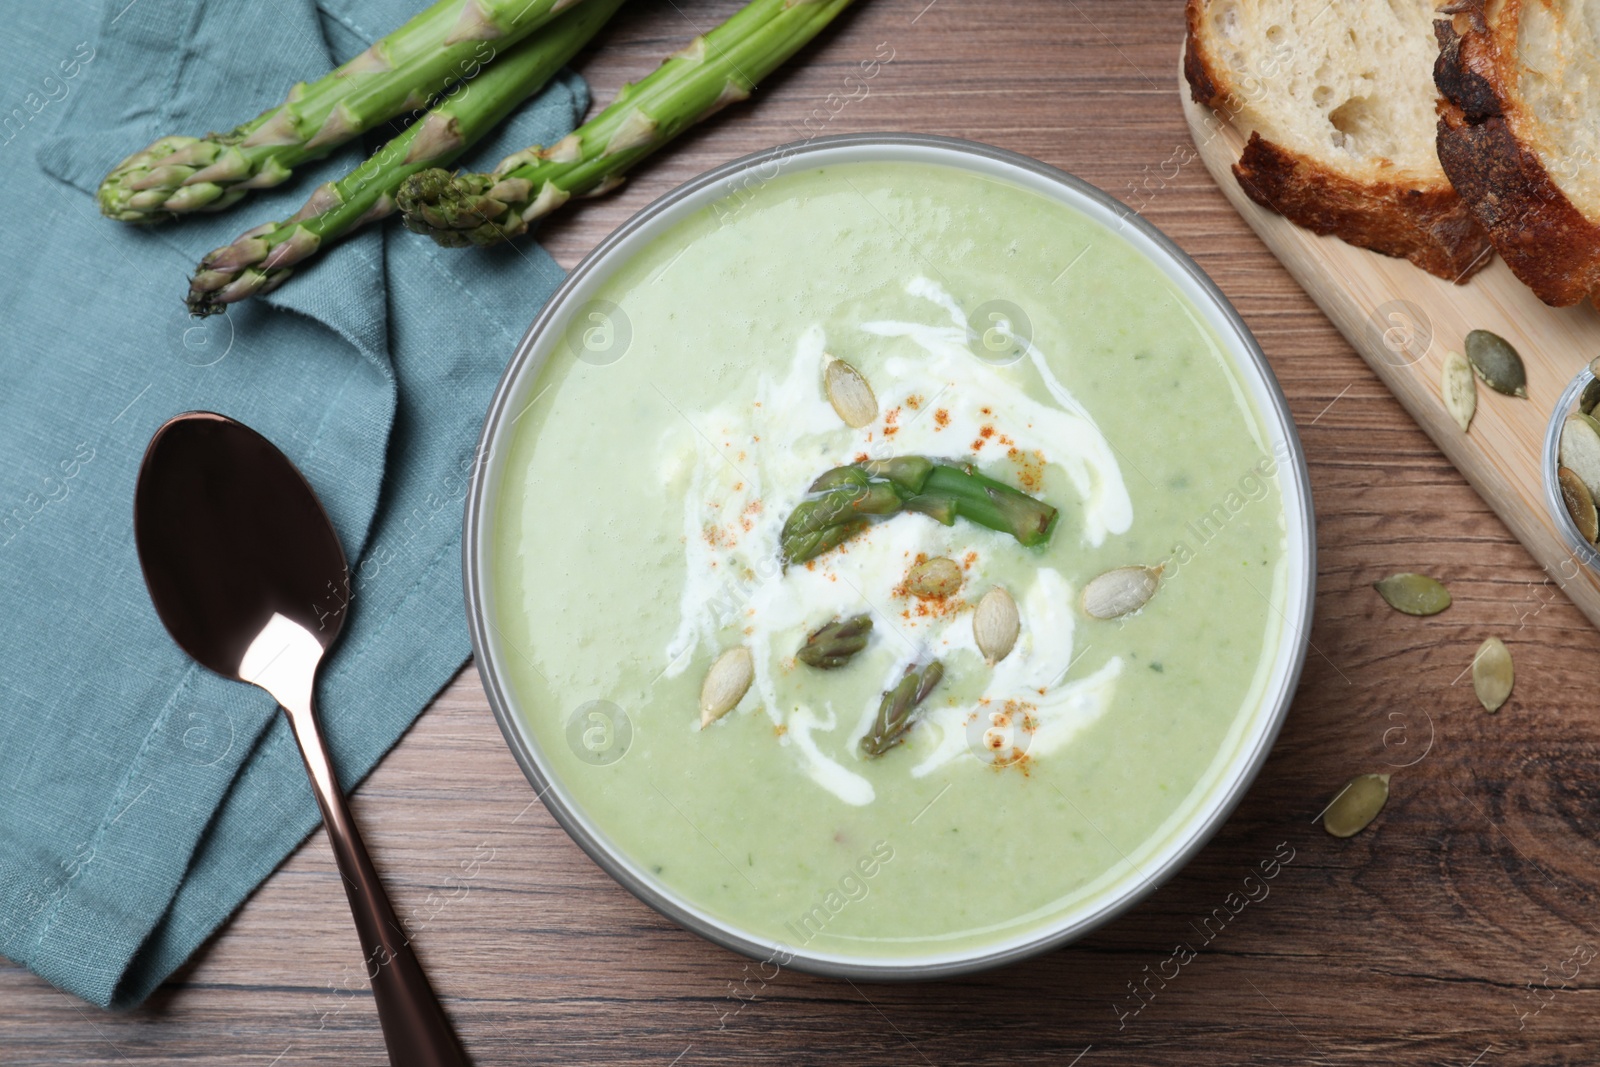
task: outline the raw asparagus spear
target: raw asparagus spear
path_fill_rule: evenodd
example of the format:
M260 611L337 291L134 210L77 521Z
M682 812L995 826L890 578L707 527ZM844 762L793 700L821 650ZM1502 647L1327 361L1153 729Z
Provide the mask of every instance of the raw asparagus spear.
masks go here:
M1049 539L1058 515L1057 509L976 471L971 464L947 464L914 455L835 468L820 476L787 519L780 538L786 563L803 562L828 552L873 519L889 517L907 511L924 514L950 526L958 516L1012 536L1025 547L1041 544Z
M242 198L251 190L275 186L289 177L294 168L401 114L426 107L431 96L455 81L474 79L485 64L580 0L440 0L350 61L314 82L294 85L285 101L231 131L202 137L166 136L119 163L101 184L97 197L103 214L121 221L139 223L157 222L188 212L221 210Z
M525 233L530 222L576 196L601 193L620 183L623 172L677 135L728 104L746 99L759 81L773 71L846 8L852 0L754 0L728 20L665 61L659 69L624 90L605 111L553 146L528 148L503 160L493 173L450 174L443 170L426 170L405 182L398 197L407 227L450 247L493 244Z
M344 178L319 186L294 217L256 227L204 257L191 280L186 303L192 315L203 316L222 311L227 304L274 290L290 276L293 268L354 229L393 213L396 188L409 176L425 168L452 161L526 99L539 92L610 17L625 0L588 0L579 7L562 15L538 34L513 46L471 80L459 84L448 97Z
M943 666L936 660L920 668L908 666L902 680L892 689L884 693L877 716L871 728L860 743L863 754L869 757L881 756L903 741L912 724L911 716L943 678Z

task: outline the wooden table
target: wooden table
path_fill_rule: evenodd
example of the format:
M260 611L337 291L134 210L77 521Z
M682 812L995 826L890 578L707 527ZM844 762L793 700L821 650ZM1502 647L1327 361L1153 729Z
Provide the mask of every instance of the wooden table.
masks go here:
M1600 641L1229 208L1193 154L1174 87L1182 18L1180 0L866 0L798 66L643 170L619 194L567 214L541 237L568 267L631 212L700 171L751 150L799 138L856 64L884 43L895 57L862 98L825 121L827 132L920 131L991 141L1067 169L1138 207L1200 262L1239 308L1274 364L1306 443L1318 514L1320 591L1306 672L1279 744L1237 813L1196 860L1137 909L1083 942L1028 963L967 980L896 986L852 984L786 972L756 993L755 966L668 923L615 885L569 840L537 802L500 737L473 669L464 670L356 794L355 808L401 913L421 908L420 951L477 1064L519 1063L1058 1064L1588 1064L1600 1015L1595 824ZM114 1016L76 1002L16 967L0 966L0 1064L174 1063L279 1067L381 1063L383 1047L331 856L320 832L259 890L227 927L137 1013ZM737 6L734 0L639 0L582 66L601 101ZM1394 769L1393 797L1376 826L1348 842L1329 838L1312 819L1351 774ZM1448 581L1456 599L1448 613L1420 621L1388 611L1370 589L1371 580L1401 569L1429 570ZM1463 674L1480 639L1501 634L1517 656L1517 692L1498 716L1482 713ZM1225 905L1246 874L1286 842L1293 855L1264 898L1231 915ZM1129 992L1167 964L1180 941L1199 951L1145 1002ZM491 853L468 879L460 866Z

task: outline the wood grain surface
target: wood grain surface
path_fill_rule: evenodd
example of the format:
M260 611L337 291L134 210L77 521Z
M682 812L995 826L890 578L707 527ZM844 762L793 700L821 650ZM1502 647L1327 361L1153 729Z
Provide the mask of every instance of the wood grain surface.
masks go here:
M1134 205L1193 255L1237 305L1275 366L1306 444L1319 522L1319 597L1305 676L1279 743L1243 804L1197 860L1132 911L1076 946L971 979L918 985L853 984L785 972L764 984L755 965L672 926L610 882L559 829L534 797L499 736L470 667L446 690L356 794L354 807L401 913L411 915L424 959L477 1064L1062 1064L1590 1064L1600 1016L1596 746L1600 639L1237 215L1196 158L1172 76L1182 29L1180 0L865 0L795 68L639 173L619 194L569 213L540 236L568 266L620 221L683 179L740 154L818 131L922 131L986 140L1066 168ZM284 865L195 959L136 1013L112 1016L72 1000L16 967L0 966L0 1064L202 1064L275 1067L382 1063L382 1045L332 858L319 832ZM736 7L734 0L639 0L582 66L600 99ZM1374 827L1347 842L1327 837L1313 818L1352 774L1392 770L1394 795ZM1482 713L1463 674L1476 646L1489 633L1504 637L1517 659L1517 691L1497 716ZM1415 568L1448 581L1455 606L1430 620L1391 613L1369 587L1375 577ZM866 95L829 117L828 95L882 42L895 53ZM1262 899L1240 906L1243 878L1275 855L1290 855Z

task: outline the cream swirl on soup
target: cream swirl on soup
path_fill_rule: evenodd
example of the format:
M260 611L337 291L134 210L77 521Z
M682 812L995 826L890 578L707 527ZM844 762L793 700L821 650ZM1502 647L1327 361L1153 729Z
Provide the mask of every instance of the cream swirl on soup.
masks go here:
M783 376L761 375L753 395L685 416L662 440L662 481L686 481L682 520L685 574L678 629L663 651L667 678L683 673L699 651L713 650L731 628L754 654L755 682L740 709L765 711L781 740L811 779L847 804L870 804L875 787L859 770L857 745L876 715L877 699L842 707L806 694L806 667L793 658L809 632L832 619L871 611L875 625L874 641L849 669L871 671L889 689L911 664L935 657L975 682L929 699L904 760L906 773L920 778L967 756L994 726L1019 758L1048 757L1106 711L1124 662L1114 655L1085 677L1073 677L1075 590L1052 566L1025 567L1026 585L1010 589L1020 609L1021 629L1015 649L991 669L975 647L971 611L999 563L1012 574L1031 552L1008 535L962 521L948 527L909 513L869 527L834 552L785 569L779 541L784 520L819 472L865 459L911 454L976 462L988 472L1063 509L1056 536L1096 546L1130 528L1134 513L1114 450L1091 416L1053 374L1046 356L1026 338L1016 338L1021 358L1007 366L992 365L974 354L966 317L950 293L928 278L915 277L904 290L928 310L924 321L873 320L830 337L819 324L802 332ZM877 419L858 430L844 425L823 394L820 376L825 351L847 359L866 348L882 351L871 378L880 405ZM902 586L910 566L932 557L948 557L962 568L962 590L948 598L914 598Z

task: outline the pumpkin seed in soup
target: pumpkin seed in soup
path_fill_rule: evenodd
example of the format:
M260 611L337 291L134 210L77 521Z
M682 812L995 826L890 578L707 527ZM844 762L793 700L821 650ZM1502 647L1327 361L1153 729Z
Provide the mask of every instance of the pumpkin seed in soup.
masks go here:
M1020 630L1020 617L1014 600L1003 586L995 586L986 593L979 602L974 614L974 639L987 664L991 667L1009 654L1014 646Z
M919 562L909 571L905 583L906 592L920 598L941 598L951 596L959 590L963 581L960 565L945 557L937 557Z
M830 355L824 355L824 389L830 404L841 419L852 428L862 428L873 422L878 415L878 403L870 386L862 375L849 363Z
M1424 575L1403 571L1373 583L1374 587L1391 607L1406 614L1417 616L1429 616L1437 614L1450 606L1451 598L1447 588L1437 580Z
M1494 390L1509 396L1526 397L1526 371L1521 358L1513 346L1496 334L1485 330L1473 330L1467 334L1464 344L1467 358L1480 377Z
M720 655L708 671L703 682L700 699L701 729L720 719L735 707L749 689L753 678L753 658L749 650L742 646L735 646Z
M1104 620L1117 618L1140 609L1155 595L1165 564L1156 567L1138 566L1126 566L1113 569L1094 578L1084 587L1081 597L1084 612L1094 618Z
M1390 774L1365 774L1352 779L1336 797L1324 813L1323 824L1326 831L1334 837L1348 838L1366 828L1381 811L1388 799Z

